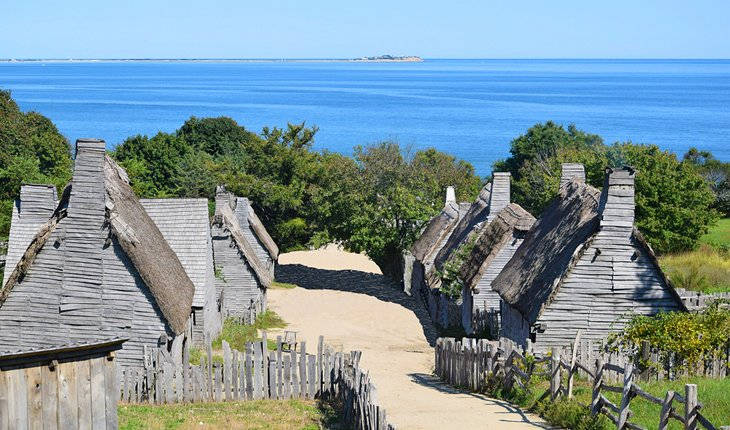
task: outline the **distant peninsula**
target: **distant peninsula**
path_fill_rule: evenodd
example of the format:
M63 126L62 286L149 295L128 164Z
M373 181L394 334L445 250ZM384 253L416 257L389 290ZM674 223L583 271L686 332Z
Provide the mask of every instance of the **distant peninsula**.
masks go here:
M421 57L415 56L401 56L383 55L373 57L362 57L354 59L351 61L362 62L420 62L424 61Z
M261 58L252 58L248 59L244 58L111 58L89 59L66 59L56 58L34 59L20 59L0 58L0 62L108 62L423 62L423 58L416 56L403 56L381 55L380 56L351 58L293 58L289 59Z

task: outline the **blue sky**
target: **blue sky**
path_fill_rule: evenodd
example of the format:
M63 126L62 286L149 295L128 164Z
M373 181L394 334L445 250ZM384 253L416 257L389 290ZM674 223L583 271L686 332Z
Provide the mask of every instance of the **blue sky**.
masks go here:
M730 58L730 1L623 0L613 1L429 1L370 0L357 2L322 0L295 1L239 0L204 1L130 0L113 2L94 0L0 0L0 58L125 58L136 57L177 58L338 58L387 53L419 55L430 58Z

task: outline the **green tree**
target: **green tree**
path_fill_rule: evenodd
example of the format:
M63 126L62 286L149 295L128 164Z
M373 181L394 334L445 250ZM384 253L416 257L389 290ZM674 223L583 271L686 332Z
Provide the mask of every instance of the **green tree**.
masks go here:
M679 161L675 155L667 151L661 151L656 145L640 145L629 142L606 146L600 137L580 131L571 125L567 130L551 122L534 126L524 135L512 141L509 159L495 163L494 171L511 171L513 178L513 200L534 214L539 214L557 194L562 162L578 162L585 165L587 182L598 188L602 187L606 167L625 165L631 165L637 169L636 190L636 224L657 252L663 253L680 251L694 248L699 238L717 216L712 207L715 199L705 180L701 177L692 163Z
M54 184L60 189L71 179L72 163L70 145L49 119L35 112L22 113L9 92L0 90L0 241L8 238L13 200L18 197L21 184L28 182Z
M400 277L400 261L402 252L412 244L424 224L443 207L445 186L455 184L450 180L459 178L462 199L472 201L479 189L479 178L473 174L473 168L469 164L433 150L420 151L411 157L395 142L383 142L369 147L355 147L355 158L359 173L356 177L351 203L353 212L348 222L338 238L349 250L367 253L380 268L383 273L396 279Z
M713 206L717 210L725 217L730 217L730 163L718 160L708 151L701 151L693 147L684 155L683 160L696 166L698 170L707 181L715 195L716 200Z

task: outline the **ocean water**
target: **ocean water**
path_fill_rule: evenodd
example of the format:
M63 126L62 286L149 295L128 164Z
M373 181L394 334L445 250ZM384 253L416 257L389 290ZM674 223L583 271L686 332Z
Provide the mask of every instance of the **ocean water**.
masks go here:
M535 123L551 120L602 135L607 142L630 140L642 143L653 143L682 155L691 145L710 150L720 159L730 160L730 60L428 60L422 63L274 62L109 62L75 63L62 62L0 63L0 89L10 89L23 110L35 110L49 117L70 140L82 137L104 138L110 148L132 135L175 131L189 116L230 116L250 130L259 131L264 126L284 126L288 122L303 122L320 127L314 147L351 155L353 146L393 139L415 150L432 146L472 162L480 175L489 175L493 161L508 156L509 142Z

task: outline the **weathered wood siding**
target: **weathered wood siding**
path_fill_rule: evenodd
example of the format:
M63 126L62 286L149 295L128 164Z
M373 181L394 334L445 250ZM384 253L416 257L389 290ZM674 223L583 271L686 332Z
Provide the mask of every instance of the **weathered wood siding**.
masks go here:
M195 312L191 327L194 343L200 344L207 334L212 339L216 338L222 328L222 315L218 306L214 275L211 235L207 199L142 199L140 202L176 255L195 287L193 306Z
M264 292L253 270L249 265L227 231L217 226L212 226L212 238L215 266L219 274L215 280L216 289L223 298L223 311L225 316L243 316L249 308L252 302L260 299Z
M488 221L489 223L497 214L497 213L510 204L510 193L511 189L510 184L511 174L508 172L494 172L490 197Z
M256 234L249 222L249 211L253 211L253 210L248 199L239 197L237 199L236 207L234 212L244 233L245 237L253 247L257 256L269 272L274 278L275 263L268 251Z
M501 299L498 293L492 290L491 283L501 271L514 254L522 242L524 237L524 233L516 232L508 243L502 248L494 259L487 268L477 284L477 292L473 294L473 309L490 310L499 310Z
M100 341L112 337L130 338L118 355L119 361L126 365L141 366L143 346L156 347L160 338L169 339L172 335L151 293L118 243L111 237L109 227L105 223L103 165L104 150L103 143L99 144L80 142L67 218L61 221L39 253L23 279L15 285L10 295L0 309L0 344L8 348L35 348L63 344Z
M540 351L545 351L552 346L562 346L568 344L574 337L577 329L584 329L584 339L603 339L611 330L620 330L631 314L653 315L663 310L677 310L679 306L672 294L643 248L632 239L615 237L613 232L603 229L596 237L564 280L554 299L547 307L537 322L546 324L546 332L538 335L534 347Z
M501 313L500 311L501 319L500 336L512 340L515 344L526 348L530 333L530 324L524 319L519 311L504 301L501 301L500 305Z
M11 224L3 282L8 278L33 238L38 228L48 220L55 210L57 203L57 196L55 187L51 185L22 185L20 194L20 198L15 201L12 209Z

